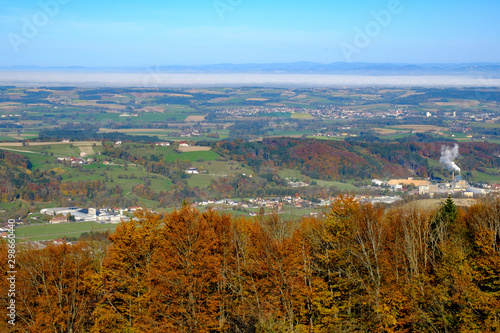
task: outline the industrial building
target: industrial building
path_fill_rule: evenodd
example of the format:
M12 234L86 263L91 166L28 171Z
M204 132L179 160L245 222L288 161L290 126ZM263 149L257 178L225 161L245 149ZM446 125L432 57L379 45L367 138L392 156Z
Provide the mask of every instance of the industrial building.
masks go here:
M75 222L86 222L109 223L119 223L123 220L128 222L129 218L123 215L123 211L120 211L117 215L113 210L105 208L101 209L91 208L87 209L76 207L58 207L56 208L50 208L42 209L39 213L55 216L51 219L51 223L61 223L68 222L67 218L68 214L73 217Z

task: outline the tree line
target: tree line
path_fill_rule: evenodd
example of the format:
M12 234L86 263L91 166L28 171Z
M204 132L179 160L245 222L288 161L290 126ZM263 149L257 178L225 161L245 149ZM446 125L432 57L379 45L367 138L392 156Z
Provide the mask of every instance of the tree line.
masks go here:
M222 215L214 211L200 212L187 205L166 215L140 212L135 220L120 224L107 241L93 241L91 236L75 245L50 245L44 248L19 243L17 252L16 326L12 327L2 320L1 331L46 332L448 332L497 332L500 328L500 198L488 198L470 207L457 207L451 198L436 209L426 209L414 204L386 208L357 202L351 197L339 197L322 218L308 217L296 222L274 215L252 219ZM1 308L6 309L8 284L5 275L0 281ZM3 263L7 262L7 243L1 242L0 258Z
M0 202L5 203L9 203L17 200L21 200L33 203L36 202L44 202L57 201L62 205L92 205L100 207L105 206L115 207L118 206L131 206L137 202L122 195L122 189L117 186L113 187L108 187L104 181L98 180L63 181L62 176L54 170L46 171L42 171L38 169L34 169L30 160L26 157L22 155L6 151L0 151ZM70 203L65 201L69 197L73 201Z
M258 173L261 166L270 161L278 167L297 169L307 176L327 180L340 180L351 179L361 181L369 178L390 177L406 177L410 176L431 177L443 174L448 177L449 172L442 166L430 166L428 159L440 160L442 146L449 146L451 142L400 142L396 144L392 142L369 142L363 139L357 140L335 141L308 139L274 138L266 138L260 142L245 142L239 140L210 143L215 151L223 157L246 163ZM459 143L460 156L457 161L463 171L470 172L478 170L484 172L487 168L500 168L500 145L493 143L479 142Z

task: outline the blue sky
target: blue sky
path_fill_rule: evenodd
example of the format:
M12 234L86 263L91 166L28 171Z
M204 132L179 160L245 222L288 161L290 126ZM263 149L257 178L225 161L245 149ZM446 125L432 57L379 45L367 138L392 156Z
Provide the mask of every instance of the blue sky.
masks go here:
M193 0L189 1L71 0L0 0L0 67L22 65L51 66L130 66L187 65L225 63L261 63L307 61L326 63L350 61L365 62L425 63L500 62L500 2L496 0L463 1L397 0L384 1L348 0L310 1L282 0ZM381 14L378 22L373 12Z

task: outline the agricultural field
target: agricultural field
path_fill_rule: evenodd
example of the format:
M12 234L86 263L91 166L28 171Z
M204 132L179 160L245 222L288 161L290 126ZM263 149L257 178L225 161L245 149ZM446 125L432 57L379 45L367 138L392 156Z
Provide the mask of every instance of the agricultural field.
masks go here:
M143 184L145 179L150 180L152 189L156 191L168 191L172 184L171 180L167 177L161 175L149 174L140 166L129 164L125 165L122 161L122 164L104 165L100 163L85 165L80 168L62 168L61 174L64 181L99 180L105 181L110 186L120 186L123 190L125 196L129 195L133 188L137 185Z
M346 171L340 176L310 173L313 164L292 169L293 160L274 166L263 147L248 150L247 154L236 157L219 148L217 142L222 140L243 145L284 137L291 140L313 138L327 144L355 147L364 141L392 145L402 142L457 142L469 144L479 141L500 144L500 89L488 89L480 100L474 98L479 91L464 88L440 89L342 88L294 89L246 87L189 89L177 88L166 89L114 88L90 89L68 87L31 89L0 86L0 148L27 157L31 163L33 172L44 171L63 182L99 180L128 200L165 212L174 205L165 194L162 199L160 193L175 193L176 197L219 196L213 191L226 190L225 196L237 195L239 183L252 183L252 189L270 188L274 196L296 192L279 178L291 177L317 185L298 189L303 195L318 191L333 193L362 193L367 180L362 173L355 179ZM497 162L490 158L469 169L463 174L470 181L495 183L500 181L495 169ZM392 168L405 176L413 176L419 170L412 157L402 156L407 159ZM432 176L444 179L449 175L436 159L426 157ZM92 160L89 164L73 167L56 161L58 157L81 157ZM7 207L7 211L32 209L39 203L23 202L14 197L15 205ZM298 170L315 177L341 181L328 181L304 176ZM184 169L193 167L200 174L187 174ZM249 175L270 184L253 183ZM471 154L466 161L470 166L476 164ZM399 158L390 155L392 164L398 164ZM138 191L142 185L154 194ZM344 159L340 159L334 163L350 164ZM348 152L342 152L342 158L350 158ZM270 174L279 175L274 183ZM188 142L190 146L179 146L180 142ZM228 177L229 187L221 177ZM167 141L171 146L158 146ZM391 176L380 171L380 176ZM238 154L236 146L231 153Z
M444 135L444 133L448 131L448 128L438 126L430 125L399 125L397 126L393 126L381 128L374 128L374 132L375 131L383 135L401 133L435 133L440 135Z
M337 182L333 181L328 181L316 179L304 176L298 170L290 169L284 169L279 171L278 172L279 176L283 178L294 178L300 181L312 182L316 182L318 186L324 187L328 187L328 188L332 187L344 192L356 192L360 189L348 183Z
M116 229L116 224L100 224L93 222L76 222L72 223L50 224L45 224L25 226L17 226L15 230L17 241L37 241L50 240L62 238L67 238L78 239L82 233L96 232L99 231L101 232L106 231L114 232Z
M31 146L27 147L5 148L0 143L0 149L18 152L29 158L33 165L33 169L39 169L48 171L52 170L61 175L62 179L66 181L93 180L100 180L104 181L111 186L119 186L123 189L125 193L132 191L133 187L143 183L145 178L151 180L151 188L156 191L168 191L172 184L171 180L167 177L160 175L152 175L147 173L143 167L128 163L124 163L124 161L119 159L107 158L103 156L91 156L97 158L95 163L84 165L78 168L55 162L57 157L79 157L83 148L90 155L92 148L92 154L95 153L94 149L99 151L102 150L101 142L81 142L73 144L56 144L46 143L43 145ZM106 165L103 163L106 159L110 165Z
M233 161L205 161L203 162L193 162L192 166L196 168L202 174L192 175L187 180L189 186L194 187L205 188L209 185L211 181L218 178L227 176L231 175L244 174L249 175L254 174L252 170L246 167L242 167L241 164Z
M185 120L185 122L202 122L204 121L206 116L204 115L189 115Z
M405 133L409 133L412 131L408 130L399 129L389 128L374 128L373 130L382 135L388 135Z
M97 141L93 142L76 142L72 143L56 142L32 142L27 146L23 146L22 143L0 143L0 149L27 153L28 154L40 154L58 157L72 156L75 157L80 156L80 153L84 152L88 155L93 155L101 150L102 143Z
M292 113L291 116L292 119L314 119L314 118L311 114L307 113Z
M176 149L183 153L190 152L203 152L210 151L211 149L211 147L198 146L181 146Z
M416 206L423 209L429 210L433 210L438 208L443 204L446 199L442 198L443 199L425 199L413 201L405 205L410 206ZM477 203L477 200L471 199L467 199L455 198L454 201L457 206L468 207L469 207Z
M208 130L220 125L222 119L235 123L246 120L257 121L264 120L276 122L263 131L302 132L310 136L322 129L333 132L347 132L338 129L339 125L346 122L351 124L348 134L358 134L364 120L381 119L370 128L383 137L389 135L388 139L398 139L399 131L413 131L413 134L424 133L451 138L446 132L450 124L459 121L464 129L468 127L494 129L498 120L499 103L496 91L489 90L483 94L479 90L470 91L466 89L390 89L386 88L372 89L299 89L253 88L158 89L154 92L141 89L75 89L59 90L50 88L36 89L7 88L1 92L4 101L0 105L0 119L8 126L22 126L14 130L6 128L0 132L0 140L17 140L36 139L40 129L83 123L102 128L98 133L118 132L139 136L145 135L165 140L184 140L183 136L174 134L178 131L188 131L197 126L201 136L188 138L195 141L231 138L233 133L224 133L217 138L207 136ZM481 101L473 98L479 94L484 97ZM432 112L432 118L426 118L426 112ZM485 140L495 140L489 135ZM392 120L394 112L399 116ZM264 137L275 133L264 133Z
M172 150L164 156L167 162L173 162L177 160L184 160L192 162L199 161L214 161L221 157L217 153L210 151L202 150L204 151L190 151L179 153ZM189 146L185 148L190 148Z
M447 128L431 125L399 125L398 128L411 130L416 133L435 132L440 133L444 131L447 131Z

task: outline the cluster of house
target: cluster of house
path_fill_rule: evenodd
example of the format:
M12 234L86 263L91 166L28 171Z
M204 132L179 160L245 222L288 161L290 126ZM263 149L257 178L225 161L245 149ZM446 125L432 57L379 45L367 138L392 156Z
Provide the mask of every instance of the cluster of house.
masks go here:
M484 122L488 122L492 123L499 122L500 118L497 113L493 112L483 112L473 111L475 112L463 111L465 112L461 112L459 119L463 120L463 121Z
M310 185L309 183L303 182L295 178L292 177L288 178L289 177L285 178L286 181L288 186L295 187L306 187Z
M82 158L82 157L86 157L86 155L82 155L81 154L81 158L71 157L58 157L56 161L59 163L67 164L73 166L77 166L86 164L90 164L95 162L95 158L85 158L87 159Z
M302 208L314 206L315 204L308 200L304 199L299 196L293 196L295 197L289 196L285 196L282 200L284 203L292 205L296 208Z
M77 207L58 207L56 208L46 208L41 210L39 213L54 216L50 221L51 224L63 223L72 221L77 222L87 222L110 223L119 223L130 219L122 213L126 211L133 211L141 207L132 207L128 209L120 209L100 208L102 209L90 208L86 209Z
M356 137L359 135L353 134L352 134L345 132L339 133L329 132L327 133L318 133L313 136L318 137L345 137L349 136L352 137Z
M486 185L482 188L478 188L470 185L466 180L463 180L461 176L457 176L450 182L443 182L434 184L427 180L417 180L412 178L404 179L392 179L388 181L384 181L376 179L372 179L372 184L378 187L387 187L394 191L402 191L409 186L412 186L417 189L408 192L411 194L427 195L432 198L436 195L459 194L465 197L472 198L479 195L484 195L496 191L500 191L500 185L497 184L493 185Z
M185 171L186 174L197 174L201 173L197 170L197 168L192 167L186 170Z
M251 116L259 114L272 113L292 113L301 110L305 112L307 109L300 109L285 107L242 107L244 108L228 109L224 109L216 112L219 114L224 115L228 115L236 118L243 117Z
M65 244L70 245L70 246L75 244L75 243L61 238L57 238L59 239L44 241L33 241L27 240L27 241L30 245L30 247L34 249L41 250L45 248L50 244L59 245Z
M249 207L249 206L241 202L230 199L216 200L211 200L202 201L192 204L193 207L201 206L216 205L223 205L236 206L240 206L245 208Z
M182 137L186 137L199 136L201 135L198 130L192 129L190 130L182 131L174 134L177 136Z
M13 225L19 225L24 224L23 220L19 219L11 219L10 222L13 222L13 224L12 224L8 222L4 222L0 224L0 237L4 238L8 238L7 237L9 233L12 229Z
M371 118L380 118L393 117L399 119L406 116L417 116L419 113L405 109L400 108L396 109L391 109L383 111L373 111L375 112L355 109L340 109L330 106L326 106L318 109L294 108L284 107L257 107L241 108L217 111L219 114L230 115L236 118L268 113L307 113L315 117L319 117L337 119L348 119Z
M357 201L361 202L375 204L392 204L401 200L403 199L399 196L394 196L374 195L357 195L354 197ZM337 199L338 201L338 197L331 197L327 199L322 199L318 206L326 207L332 205Z
M209 200L195 203L191 206L197 207L202 206L217 205L252 209L264 207L265 208L279 211L283 209L285 205L292 206L296 208L316 208L327 207L333 204L339 197L331 197L326 199L322 199L318 202L314 203L299 196L284 196L286 197L268 198L261 198L249 199L246 201L238 201L230 199L217 200ZM392 204L403 199L399 196L367 195L358 195L354 198L359 201L374 204ZM249 216L254 216L258 214L251 212Z
M411 111L407 109L397 108L399 109L392 109L381 111L367 111L363 109L339 109L335 107L328 106L320 109L312 110L307 111L312 115L316 117L330 118L335 119L350 119L348 120L364 118L362 119L371 118L390 118L390 117L398 119L409 116L416 116L419 114L414 111Z
M216 200L208 200L194 203L193 206L195 207L199 206L218 205L224 205L233 207L250 208L258 208L263 207L271 209L276 209L280 210L283 209L283 205L287 204L292 205L297 208L301 208L317 206L317 205L308 200L303 199L299 196L291 197L293 196L284 196L286 197L268 198L262 198L258 197L254 199L249 199L246 201L238 201L230 199Z
M254 199L249 199L248 204L244 203L240 204L244 208L257 208L262 207L272 209L282 210L284 205L286 204L294 206L296 208L301 208L312 207L316 205L308 200L304 199L299 196L284 196L286 197L268 198L264 198L258 197Z
M21 114L2 114L0 117L2 118L13 117L21 117Z

